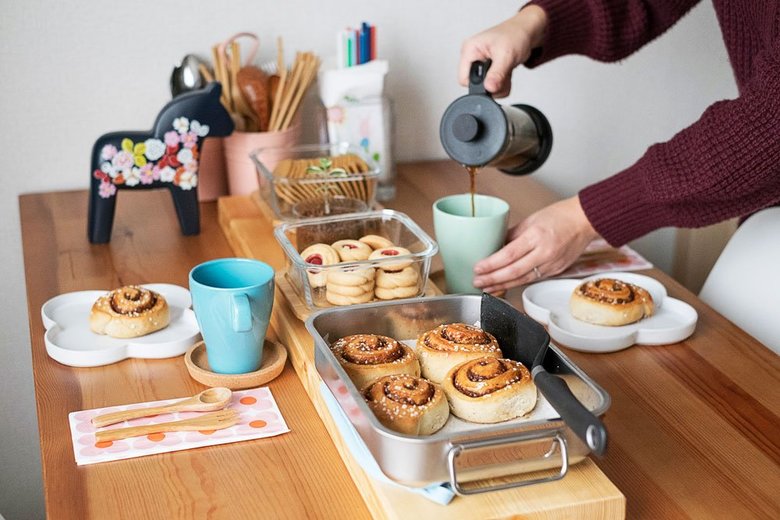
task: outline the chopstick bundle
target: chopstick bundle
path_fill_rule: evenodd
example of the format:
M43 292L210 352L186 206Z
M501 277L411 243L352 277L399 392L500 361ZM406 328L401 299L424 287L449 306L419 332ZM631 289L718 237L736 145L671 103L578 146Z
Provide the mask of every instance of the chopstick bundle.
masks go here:
M269 127L270 131L279 131L287 129L290 125L294 116L299 108L304 95L316 76L320 62L319 58L311 52L297 52L292 69L288 72L283 65L280 52L277 58L282 67L280 71L280 79L276 94Z
M313 52L297 52L292 68L288 70L284 62L283 41L279 36L277 43L276 75L278 75L278 82L274 79L275 87L270 98L270 115L267 131L281 131L289 128L298 110L307 91L316 77L321 62ZM241 68L240 48L234 38L233 42L214 45L212 49L213 67L214 71L213 78L222 84L222 94L220 99L223 105L230 113L236 125L236 130L263 130L265 125L259 119L260 114L256 114L253 109L243 97L237 77Z

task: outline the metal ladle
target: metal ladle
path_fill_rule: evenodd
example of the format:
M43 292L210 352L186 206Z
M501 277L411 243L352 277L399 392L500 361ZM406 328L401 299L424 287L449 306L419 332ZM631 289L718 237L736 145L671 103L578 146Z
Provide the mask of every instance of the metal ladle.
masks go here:
M191 54L187 54L178 65L175 66L171 74L170 83L171 92L174 97L186 92L202 88L206 82L200 71L200 66L205 64L196 56Z

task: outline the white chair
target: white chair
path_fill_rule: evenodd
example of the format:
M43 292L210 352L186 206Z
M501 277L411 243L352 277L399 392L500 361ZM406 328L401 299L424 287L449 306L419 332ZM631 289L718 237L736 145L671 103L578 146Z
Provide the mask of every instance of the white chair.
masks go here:
M738 228L725 247L708 276L699 294L700 298L735 324L780 355L780 207L773 207L761 211L750 217Z

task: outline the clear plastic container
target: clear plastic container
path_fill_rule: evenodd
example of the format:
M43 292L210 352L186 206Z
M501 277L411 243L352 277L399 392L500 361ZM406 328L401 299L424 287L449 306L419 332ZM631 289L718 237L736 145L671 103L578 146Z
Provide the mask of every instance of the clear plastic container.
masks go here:
M287 269L286 274L291 285L310 309L353 304L367 298L371 301L417 297L423 294L429 273L431 260L438 250L437 244L412 220L405 214L391 210L381 210L293 222L285 222L276 227L274 233L286 256ZM411 253L368 260L344 262L328 265L319 265L306 262L299 253L311 245L321 243L330 245L339 240L349 239L356 240L367 235L377 235L388 239L394 246L406 249ZM351 299L335 298L334 293L350 292L337 288L328 295L334 284L341 285L342 274L364 273L368 270L374 272L374 283L370 295L367 289L354 289L357 294ZM417 275L409 285L400 284L406 290L390 291L377 291L380 285L387 289L388 284L379 281L381 277L401 276L399 266L409 267ZM404 280L409 280L411 271L406 271ZM336 299L344 303L335 303Z
M374 206L380 172L375 162L360 148L347 143L332 144L311 144L282 148L260 148L253 151L250 156L256 167L261 195L271 208L278 219L288 221L320 217L342 213L351 213L369 210ZM333 170L343 164L347 164L346 173L336 174ZM348 160L350 156L356 156L361 162Z

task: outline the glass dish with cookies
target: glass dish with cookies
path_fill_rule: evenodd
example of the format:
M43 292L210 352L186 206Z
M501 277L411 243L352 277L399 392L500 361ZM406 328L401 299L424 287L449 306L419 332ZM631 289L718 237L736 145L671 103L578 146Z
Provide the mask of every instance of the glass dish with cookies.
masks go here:
M315 367L334 399L366 445L384 474L391 480L409 486L425 486L448 481L459 495L546 482L564 477L569 466L582 460L591 452L533 381L534 367L522 364L528 351L546 347L540 367L564 380L576 399L594 416L602 416L610 405L610 396L551 343L540 323L516 311L490 317L495 308L485 304L481 295L444 295L320 310L305 321L315 343ZM510 341L503 331L482 329L482 322L491 327L509 320L530 332ZM530 333L538 328L542 334Z
M377 300L385 301L422 296L429 276L431 258L437 253L438 246L418 225L405 214L391 210L380 210L350 215L344 215L294 222L285 222L276 227L274 233L285 254L287 266L283 286L288 284L308 309L359 304Z
M373 209L376 201L376 191L380 170L376 163L359 147L344 142L332 144L309 144L280 148L261 148L253 151L250 156L256 166L261 196L271 208L276 218L283 221L288 221L359 212Z

